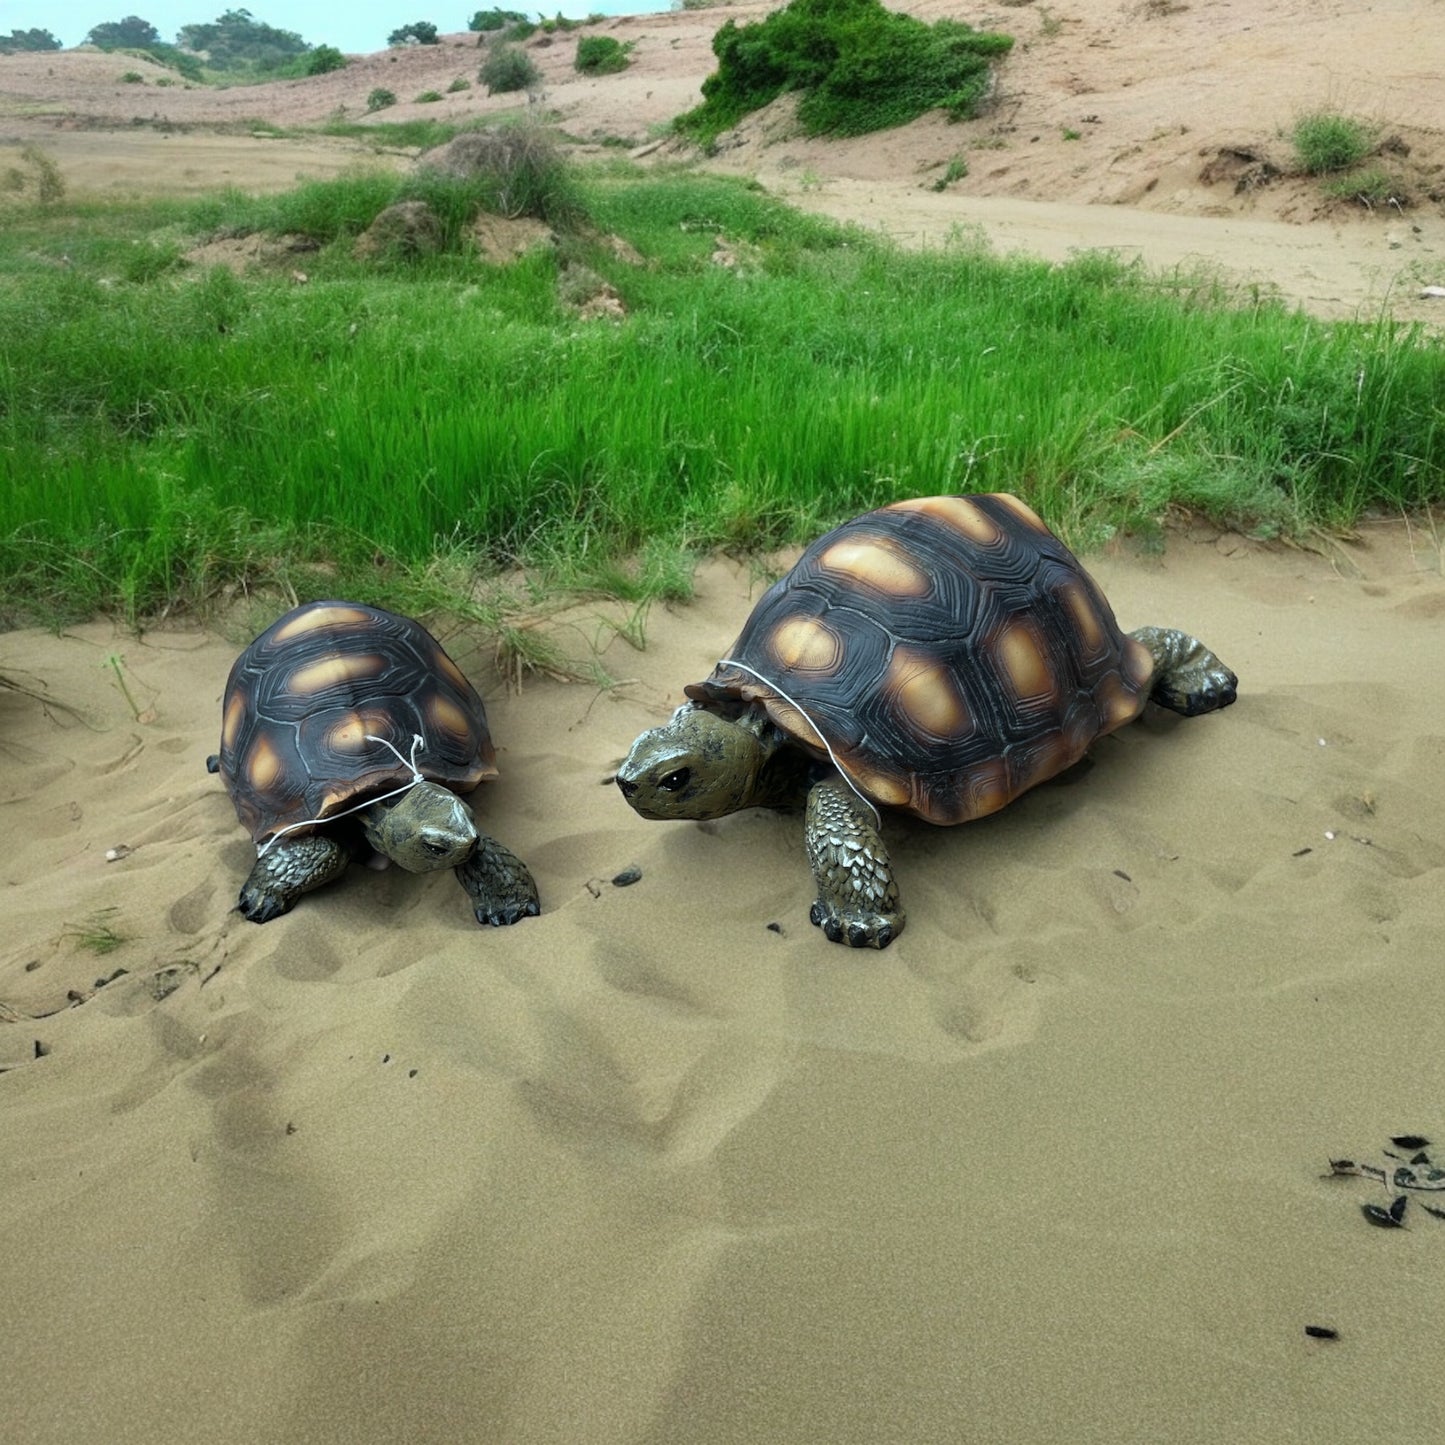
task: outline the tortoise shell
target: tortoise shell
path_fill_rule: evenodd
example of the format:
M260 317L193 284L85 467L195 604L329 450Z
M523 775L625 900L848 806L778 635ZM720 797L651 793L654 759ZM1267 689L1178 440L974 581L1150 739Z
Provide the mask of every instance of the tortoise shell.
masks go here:
M358 603L322 600L293 609L256 638L233 663L224 695L219 770L241 821L259 845L280 829L311 820L324 821L409 783L412 770L376 738L387 739L405 759L411 757L414 734L424 739L415 755L417 771L426 779L463 794L497 773L483 703L463 673L426 629L412 619Z
M760 704L783 733L820 759L831 758L856 788L874 802L944 825L985 816L1078 760L1093 741L1135 718L1145 705L1154 664L1145 646L1121 633L1107 600L1080 563L1025 504L1007 494L935 497L900 502L851 520L809 545L793 569L762 596L726 659L686 694L703 705Z

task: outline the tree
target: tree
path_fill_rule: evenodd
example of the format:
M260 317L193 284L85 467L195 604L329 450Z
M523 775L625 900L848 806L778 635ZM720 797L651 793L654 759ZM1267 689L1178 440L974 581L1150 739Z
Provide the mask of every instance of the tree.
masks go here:
M527 17L523 12L493 8L489 10L475 12L468 24L468 29L473 32L484 32L500 30L508 25L525 21Z
M0 36L0 53L52 51L61 49L61 43L53 34L46 30L36 28L27 30L14 30L7 36Z
M119 21L102 23L92 28L86 37L84 43L106 49L139 48L143 49L161 43L161 36L152 23L137 16L131 15Z
M415 22L392 31L388 38L388 46L429 45L439 44L437 26L429 22Z
M304 53L310 48L298 33L278 29L254 19L247 9L233 9L225 12L210 24L194 24L181 27L177 43L188 50L207 55L212 66L217 69L272 68Z

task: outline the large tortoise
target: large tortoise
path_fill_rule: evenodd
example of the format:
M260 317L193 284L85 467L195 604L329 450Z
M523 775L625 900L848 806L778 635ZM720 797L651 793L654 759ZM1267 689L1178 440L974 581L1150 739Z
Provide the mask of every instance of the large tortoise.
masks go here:
M353 857L373 852L378 867L391 860L412 873L453 867L480 923L507 925L539 912L536 886L522 860L476 828L472 809L458 797L497 775L483 704L466 677L427 630L409 618L355 602L321 601L299 606L276 621L242 652L231 669L223 700L221 752L207 766L220 773L242 823L258 845L258 858L239 895L239 911L260 924L288 911L301 895L341 875Z
M620 789L636 812L651 819L709 819L749 806L793 806L806 799L806 844L819 895L810 915L831 940L883 949L902 930L905 918L879 826L879 808L892 808L940 825L982 818L1075 763L1095 740L1137 717L1148 699L1188 716L1233 703L1237 679L1204 644L1178 630L1150 627L1123 635L1102 593L1078 561L1025 504L1010 495L928 497L896 503L845 523L809 546L793 569L762 596L733 648L667 723L641 734L616 774Z

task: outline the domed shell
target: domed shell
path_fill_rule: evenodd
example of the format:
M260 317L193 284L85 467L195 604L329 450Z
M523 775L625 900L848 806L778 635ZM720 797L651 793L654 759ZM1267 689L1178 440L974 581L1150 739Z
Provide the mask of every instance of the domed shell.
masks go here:
M410 782L413 772L392 750L368 737L385 739L405 758L411 758L414 734L424 739L415 754L417 771L427 779L462 794L497 774L483 704L463 673L426 629L409 618L355 602L323 601L303 605L286 614L253 641L233 663L224 695L219 770L241 821L259 845L281 828L311 820L326 820Z
M1107 600L1079 562L1026 505L1010 495L938 496L901 502L851 520L816 541L758 603L733 648L708 678L685 689L691 699L715 706L739 701L761 704L777 727L822 760L830 755L854 786L872 801L944 825L983 817L1077 761L1094 740L1137 717L1147 698L1154 662L1143 645L1121 633Z

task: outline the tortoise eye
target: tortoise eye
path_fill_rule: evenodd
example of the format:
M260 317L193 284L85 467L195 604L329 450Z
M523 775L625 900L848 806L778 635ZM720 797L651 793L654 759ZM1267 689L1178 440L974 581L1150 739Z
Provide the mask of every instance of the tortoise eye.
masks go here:
M658 786L662 789L671 792L678 792L689 782L691 772L690 768L685 767L673 771L659 780Z

